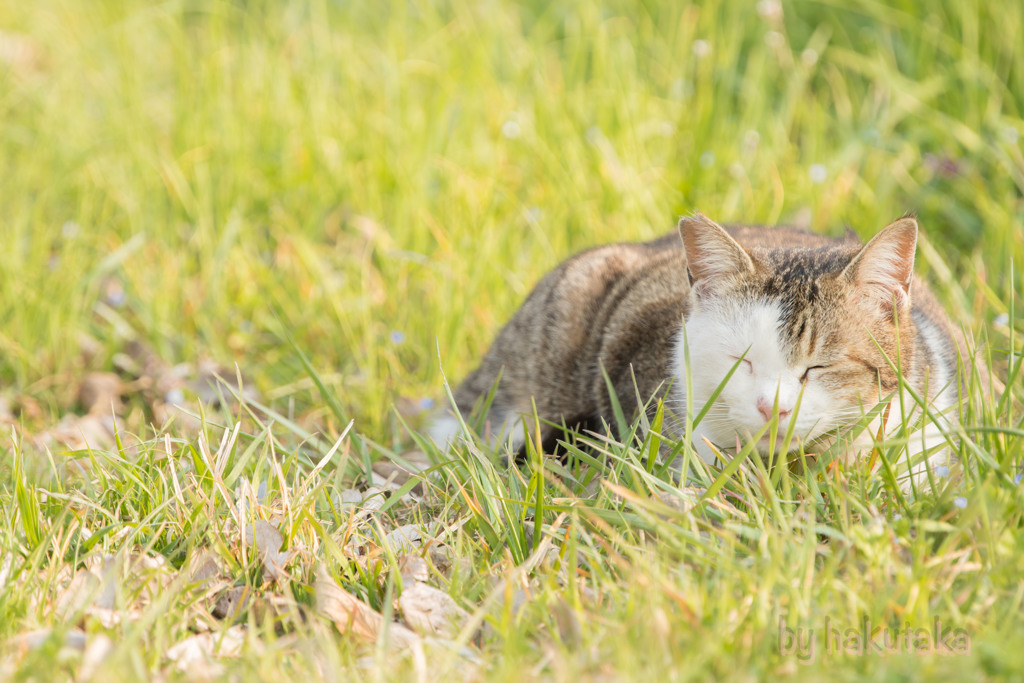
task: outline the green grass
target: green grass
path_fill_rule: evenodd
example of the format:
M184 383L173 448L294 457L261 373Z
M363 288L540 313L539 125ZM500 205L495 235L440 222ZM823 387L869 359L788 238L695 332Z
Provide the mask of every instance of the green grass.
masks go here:
M1024 6L1015 1L783 2L780 13L755 11L753 3L406 3L138 2L0 2L0 592L0 679L214 677L237 679L485 679L1012 678L1020 676L1024 558L1020 350L1024 207ZM470 371L496 331L547 269L586 245L661 235L694 208L724 222L794 222L837 235L848 225L864 237L911 209L923 224L917 268L1010 388L1005 397L970 392L956 449L962 461L928 494L902 499L884 470L900 444L881 444L875 463L837 470L819 462L800 475L752 461L709 476L700 502L644 457L658 444L599 442L563 466L535 454L517 470L476 445L445 456L427 448L430 473L378 498L379 511L342 505L372 482L372 466L417 449L423 399L443 400L442 371L453 383ZM423 530L427 581L471 615L468 625L414 644L325 616L324 585L339 586L388 620L408 622L409 559L387 534L408 524ZM963 629L970 654L859 656L825 651L830 628L846 637L866 624L893 629ZM199 419L163 414L173 365L192 375L205 358L243 376L254 403L199 407L192 383L180 395ZM84 430L78 387L95 370L121 374L118 436L70 451L55 426ZM287 576L278 578L244 530L268 519L282 534ZM201 638L236 654L185 667L173 646ZM798 626L818 638L813 664L786 650ZM233 586L248 595L226 618L213 604ZM193 572L210 556L219 566L205 584ZM164 370L144 365L145 348Z

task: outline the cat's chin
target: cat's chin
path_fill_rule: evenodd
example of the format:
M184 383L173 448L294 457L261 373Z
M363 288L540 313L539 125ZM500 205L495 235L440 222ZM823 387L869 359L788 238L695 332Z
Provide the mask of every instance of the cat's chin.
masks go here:
M791 440L787 450L786 445L785 434L778 434L773 446L770 435L766 434L756 443L756 448L762 456L787 452L799 452L799 442L795 439Z
M811 453L812 443L817 447L818 441L807 441L794 436L790 440L787 447L785 432L778 434L773 445L770 434L766 434L755 443L755 450L762 456L785 454L798 454L803 447L804 453ZM732 457L750 441L748 437L737 436L733 439L732 444L728 446L716 444L716 449Z
M794 436L787 443L785 433L778 433L773 446L770 434L766 434L756 443L756 449L763 456L784 454L799 454L802 448L805 453L811 453L812 445L817 442L804 440Z

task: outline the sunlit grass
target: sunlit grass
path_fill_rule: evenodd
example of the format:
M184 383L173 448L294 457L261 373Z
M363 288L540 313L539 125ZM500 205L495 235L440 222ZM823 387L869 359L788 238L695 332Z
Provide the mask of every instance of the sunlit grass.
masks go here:
M233 675L242 678L523 679L904 676L1002 677L1020 669L1024 419L1021 415L1019 292L1023 291L1024 8L1015 2L855 3L460 3L80 2L0 3L0 503L0 677L24 677ZM577 434L564 463L533 451L516 467L481 441L442 454L415 436L431 406L443 402L442 373L453 383L470 371L497 330L544 272L577 249L604 242L653 238L672 229L678 215L698 208L721 222L794 223L837 235L848 225L864 237L911 209L922 223L917 266L1009 392L968 389L954 446L960 463L932 476L932 490L906 496L886 472L905 444L886 441L871 460L846 469L815 461L790 469L747 458L722 474L710 468L688 489L651 454L670 448L655 425L623 415L609 439ZM410 524L423 531L427 578L472 616L454 632L396 652L386 637L360 638L316 613L318 571L388 619L407 620L399 599L411 578L393 532ZM823 651L826 625L933 628L936 621L970 635L969 656L847 656ZM194 411L164 424L158 406L178 397L144 371L131 375L134 341L170 367L212 359L259 391L242 407L223 388L221 405L196 408L191 384L181 390ZM85 412L77 396L83 376L116 370L125 384L116 440L73 452L44 437L66 416ZM258 519L271 522L283 536L288 577L276 579L245 533ZM173 647L207 631L234 648L212 668L189 670ZM380 461L400 463L416 447L426 452L427 475L388 486ZM785 651L785 628L800 626L820 637L812 667ZM248 596L231 619L212 614L218 597L235 588ZM204 549L218 559L213 580L195 579Z

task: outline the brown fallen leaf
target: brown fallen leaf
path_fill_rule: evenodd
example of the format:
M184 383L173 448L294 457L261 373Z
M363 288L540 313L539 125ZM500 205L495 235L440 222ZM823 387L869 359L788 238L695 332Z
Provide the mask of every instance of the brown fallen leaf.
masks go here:
M85 565L68 578L66 586L58 589L54 609L55 613L67 621L79 612L94 619L108 629L124 621L132 622L141 618L146 607L174 581L175 574L163 557L128 553L87 558Z
M262 399L253 384L243 377L239 384L238 373L234 367L221 366L208 359L170 365L145 343L139 340L131 340L125 347L124 352L115 354L113 361L116 368L125 375L134 378L132 384L138 388L151 411L155 422L162 425L173 418L178 429L190 433L197 432L201 426L200 415L202 405L217 407L221 405L221 399L233 408L236 404L235 394L247 401L258 401Z
M246 543L255 547L267 577L274 580L287 576L285 566L292 556L292 551L280 551L283 540L283 536L275 526L264 520L257 520L251 525L246 527L245 537Z
M367 643L376 642L382 630L387 628L387 644L393 649L404 650L414 646L422 647L421 637L401 624L385 621L383 616L337 584L324 568L320 567L317 571L317 576L314 588L316 600L316 613L331 620L342 634L350 634Z
M11 408L11 402L6 395L0 394L0 425L7 424L13 424L17 421Z
M429 567L427 562L424 558L417 554L405 554L398 557L398 564L401 576L404 583L420 582L425 583L429 580Z
M223 574L218 557L215 553L209 550L201 550L190 558L188 565L190 572L190 579L201 587L206 585Z
M177 668L181 671L189 671L194 666L208 664L215 658L226 657L236 657L240 655L245 639L245 632L243 627L236 625L230 627L222 633L203 633L192 635L168 649L166 653L167 658L176 664Z
M77 680L82 682L90 680L98 669L114 650L114 643L107 635L101 633L93 635L89 640L82 657L82 662L78 672Z
M248 607L252 593L248 586L242 585L228 587L219 593L211 613L218 619L224 619L233 620L239 617L245 610Z
M82 379L77 392L77 400L82 409L88 414L103 416L119 413L122 406L120 397L123 389L119 376L113 373L105 372L91 372Z
M63 446L69 450L82 450L88 448L108 450L116 445L114 433L122 428L120 421L109 414L103 415L89 414L84 416L66 415L53 428L35 436L34 440L40 448L55 445Z
M199 400L206 404L216 407L220 406L222 398L232 406L236 403L235 397L237 393L244 401L263 401L260 393L255 389L254 384L242 375L240 384L237 370L233 367L222 366L208 359L200 359L190 373L194 376L188 383L188 387L196 394Z
M399 607L406 623L414 630L422 635L435 635L450 639L455 637L470 617L469 613L457 604L447 593L423 583L415 583L405 588L398 600Z
M552 608L552 612L554 616L558 634L562 642L570 648L577 648L580 644L582 640L582 630L580 622L576 612L565 599L559 598Z
M41 646L54 636L54 630L47 628L42 628L20 634L5 642L4 651L16 653L20 656ZM62 647L78 650L84 650L86 645L87 637L83 631L77 628L73 628L63 633Z
M386 461L379 461L372 464L373 477L372 477L374 485L395 490L399 489L415 476L413 472L394 463ZM423 491L423 487L422 483L418 483L410 489L410 493L417 495L422 495Z
M415 524L408 524L397 528L387 534L382 540L382 546L389 549L397 555L414 552L428 539L419 525Z

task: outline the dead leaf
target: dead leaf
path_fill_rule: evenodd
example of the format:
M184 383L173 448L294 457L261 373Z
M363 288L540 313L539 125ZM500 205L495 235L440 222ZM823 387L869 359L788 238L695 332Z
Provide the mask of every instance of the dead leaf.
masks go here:
M211 551L207 550L203 550L192 556L190 563L192 568L190 575L191 580L201 586L204 586L216 578L222 576L222 572L217 555Z
M86 413L99 416L104 416L119 413L122 407L121 400L122 386L120 378L116 374L107 372L91 372L85 376L79 386L77 394L77 400L79 404Z
M429 566L424 558L416 554L403 554L398 559L398 564L403 582L404 583L420 582L425 583L430 579Z
M416 551L421 546L424 539L423 533L419 525L413 524L408 524L395 529L386 535L382 541L382 546L391 550L394 554L399 555Z
M21 656L39 647L48 641L54 634L53 630L48 628L42 628L17 635L9 640L5 646L5 651L16 652ZM74 628L64 632L62 647L80 651L85 649L86 643L86 634L80 629Z
M558 633L563 643L570 648L577 648L580 644L582 640L582 629L575 610L564 599L559 598L552 609Z
M296 625L306 623L307 609L288 597L274 594L265 594L254 599L250 611L254 623L273 623L278 634L282 634L293 629Z
M11 403L6 395L0 394L0 424L12 424L16 422L16 419L11 408Z
M348 511L356 507L363 499L363 493L355 489L346 489L334 495L333 500L336 507L343 511Z
M362 493L363 500L359 506L363 511L375 511L380 509L386 501L385 490L376 486L372 486Z
M104 634L100 633L93 636L86 645L81 664L78 673L77 681L83 682L92 678L98 668L114 650L114 645L111 639Z
M367 643L376 642L382 630L387 627L387 644L394 649L407 649L414 646L421 646L422 642L419 636L407 628L399 624L385 621L381 615L359 599L339 586L323 567L319 567L314 588L316 599L316 610L318 614L331 620L342 634L350 634Z
M70 450L82 450L88 448L108 450L117 445L114 436L116 430L122 430L121 422L110 414L100 415L91 414L83 416L66 415L53 428L36 436L33 440L42 448L58 444Z
M121 553L100 557L93 556L86 561L86 566L76 571L67 584L58 594L54 613L66 620L80 612L97 620L105 627L110 628L124 621L135 621L141 618L145 607L152 603L154 597L162 593L174 579L174 574L163 557L138 554Z
M273 580L277 580L286 576L285 566L291 558L291 551L280 551L284 538L275 526L264 520L258 520L246 528L246 542L255 547L267 577Z
M447 593L423 583L414 583L405 588L399 598L398 603L405 621L409 626L422 635L435 635L450 639L455 637L461 628L470 618L469 613L457 604Z
M194 665L210 664L213 658L226 657L236 657L240 655L245 639L245 632L243 627L236 625L230 627L222 633L204 633L192 635L168 649L166 655L168 659L175 663L178 669L183 672L191 670Z
M0 592L3 592L6 587L7 581L11 573L13 565L13 554L5 554L0 562Z
M374 485L384 488L390 488L397 489L402 487L414 474L410 471L394 463L387 461L379 461L372 464ZM413 489L418 495L422 493L422 484ZM418 487L419 491L414 490Z
M219 593L213 608L212 613L216 618L234 620L245 610L249 603L252 593L248 586L242 585L237 586L232 586L224 590Z
M252 383L243 373L240 384L237 370L233 367L222 366L208 359L200 359L191 373L194 377L188 382L188 386L197 396L200 401L215 407L220 407L222 398L232 406L236 405L235 394L240 394L243 400L247 402L261 402L262 398Z
M671 492L666 491L660 492L657 496L658 500L674 510L685 513L690 511L704 495L705 489L691 486L687 486Z

